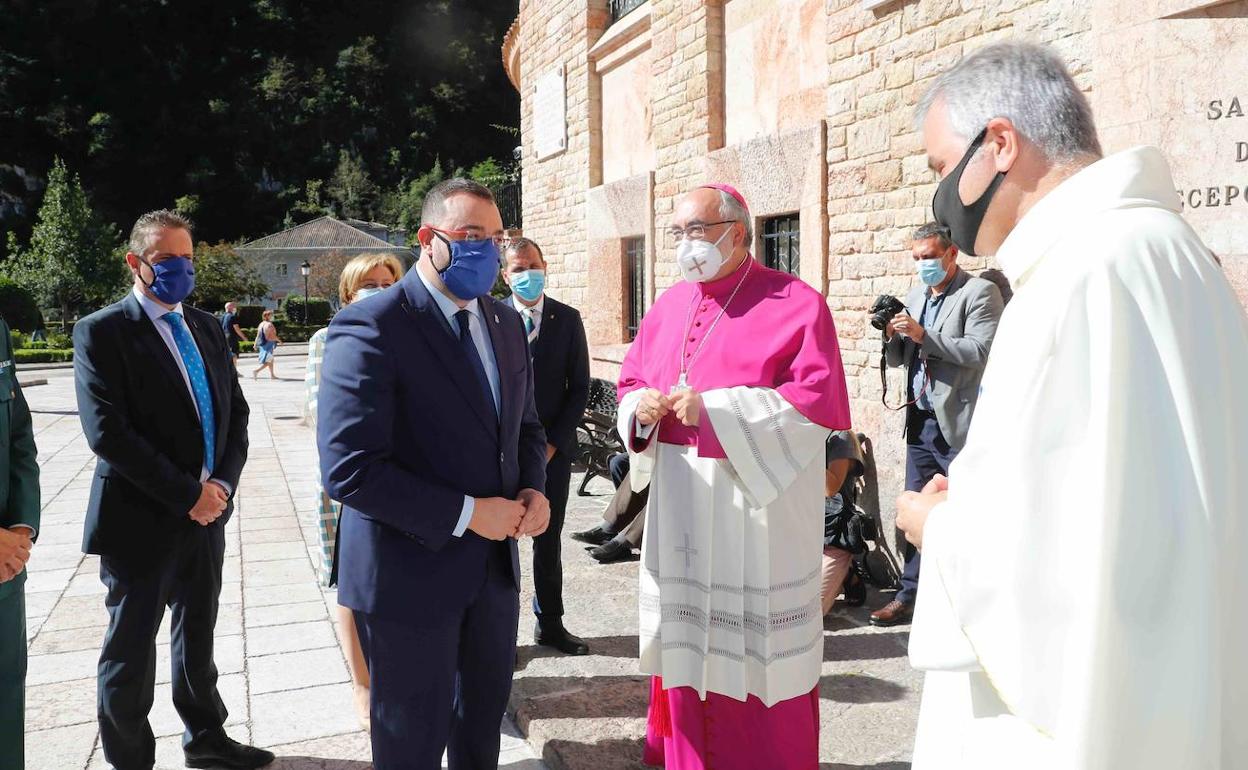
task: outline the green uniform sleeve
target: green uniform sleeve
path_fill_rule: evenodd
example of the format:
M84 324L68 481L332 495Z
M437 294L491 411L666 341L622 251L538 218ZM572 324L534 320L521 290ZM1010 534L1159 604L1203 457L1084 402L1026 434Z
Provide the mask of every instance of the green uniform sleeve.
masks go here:
M30 526L37 536L40 524L40 498L39 469L31 414L20 385L17 380L16 363L14 363L12 378L14 394L11 403L10 436L9 495L8 500L9 526L22 525ZM0 319L0 342L4 347L4 358L13 359L8 325Z

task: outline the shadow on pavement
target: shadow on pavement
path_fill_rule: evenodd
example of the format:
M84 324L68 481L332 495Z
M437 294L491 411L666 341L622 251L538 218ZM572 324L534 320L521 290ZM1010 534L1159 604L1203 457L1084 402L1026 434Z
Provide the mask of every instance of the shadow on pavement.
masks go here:
M271 770L371 770L373 765L369 762L354 760L330 759L302 756L278 756L273 762L265 767Z
M629 658L637 658L639 653L639 641L636 635L630 636L608 636L583 639L589 646L591 656L599 656ZM526 645L517 648L516 671L524 670L529 662L538 659L567 657L552 648L535 645Z
M904 631L843 635L830 635L824 637L824 661L878 660L903 657L907 656L908 632Z
M566 768L566 770L640 770L649 767L641 762L644 743L643 739L611 739L588 743L555 739L547 741L544 745L542 754L545 761L553 768Z
M578 719L639 718L647 715L649 688L649 678L641 675L631 676L546 677L532 676L515 679L512 690L512 703L516 705L515 720L521 731L527 733L528 724L534 720L569 718Z
M843 703L859 704L892 702L902 700L908 693L907 688L890 681L865 675L843 674L821 676L819 684L820 699Z

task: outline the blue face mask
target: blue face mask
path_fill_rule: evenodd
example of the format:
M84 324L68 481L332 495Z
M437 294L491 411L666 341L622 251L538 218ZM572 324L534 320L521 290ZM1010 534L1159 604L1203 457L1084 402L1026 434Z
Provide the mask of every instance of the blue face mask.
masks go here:
M451 241L435 231L434 235L445 242L448 246L451 257L449 265L439 272L444 283L451 293L462 300L470 300L485 294L493 287L500 269L500 255L494 239Z
M526 302L534 302L543 294L545 283L545 272L541 270L531 269L511 276L511 288L516 295Z
M154 264L139 258L153 270L154 280L148 287L154 296L166 305L175 305L181 302L192 293L195 287L195 273L192 260L185 257L170 257Z
M944 267L942 259L925 259L917 261L917 271L921 281L928 286L935 287L944 281L949 272Z

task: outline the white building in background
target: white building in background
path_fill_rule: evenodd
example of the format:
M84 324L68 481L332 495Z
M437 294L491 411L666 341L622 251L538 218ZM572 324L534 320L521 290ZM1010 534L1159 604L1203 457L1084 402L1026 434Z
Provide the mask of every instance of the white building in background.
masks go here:
M257 271L270 288L270 293L261 303L274 309L288 294L303 294L304 280L300 267L307 261L314 270L318 260L378 252L395 254L408 266L415 256L406 245L406 232L401 229L393 229L381 224L351 219L343 221L329 216L324 216L279 232L251 241L237 248L238 253Z

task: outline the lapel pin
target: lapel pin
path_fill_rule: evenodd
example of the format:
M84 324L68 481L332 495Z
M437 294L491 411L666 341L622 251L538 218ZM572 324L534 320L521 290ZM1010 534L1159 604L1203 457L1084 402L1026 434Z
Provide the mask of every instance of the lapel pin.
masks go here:
M500 323L500 320L498 315L496 314L495 313L494 318L496 324Z

